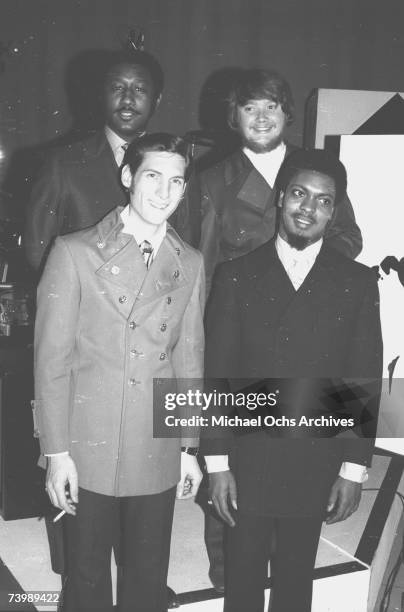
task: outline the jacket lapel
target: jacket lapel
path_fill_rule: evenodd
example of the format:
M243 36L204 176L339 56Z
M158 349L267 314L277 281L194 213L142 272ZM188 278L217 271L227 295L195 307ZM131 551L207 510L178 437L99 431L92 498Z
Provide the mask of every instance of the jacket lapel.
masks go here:
M118 207L103 219L98 225L99 236L98 234L97 246L104 262L95 273L102 278L122 290L126 296L130 296L130 309L139 308L154 300L185 285L189 282L185 268L181 260L181 254L184 250L184 245L173 229L168 226L166 235L149 270L146 267L140 250L133 236L121 232L123 225L120 216L123 207Z
M130 236L122 234L114 245L106 245L103 254L105 258L105 263L95 273L109 283L116 286L125 291L125 294L130 294L132 303L137 298L141 290L148 272L139 248L134 238Z
M307 318L311 317L310 313L319 312L324 308L328 308L333 295L337 292L339 284L328 249L323 246L312 268L302 284L296 292L277 254L275 246L275 238L264 245L260 254L258 249L255 273L251 277L251 290L258 295L258 299L262 301L268 313L272 312L275 318L279 316L281 318L293 316L296 311L301 314L302 308L307 311Z
M186 271L181 261L182 242L172 229L169 227L167 233L150 268L147 272L144 282L138 295L134 308L142 307L147 304L169 293L173 292L189 283Z
M98 169L101 162L104 174L103 179L107 179L111 184L116 186L116 192L126 192L120 181L119 170L114 155L103 130L102 129L87 141L86 148L87 156L90 162L94 160Z

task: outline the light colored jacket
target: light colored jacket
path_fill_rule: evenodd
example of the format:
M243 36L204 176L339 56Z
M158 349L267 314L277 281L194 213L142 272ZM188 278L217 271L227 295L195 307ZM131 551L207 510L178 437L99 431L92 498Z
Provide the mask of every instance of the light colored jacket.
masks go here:
M146 268L140 251L133 237L121 232L123 226L118 207L94 227L57 238L46 265L39 285L35 334L35 423L43 455L69 450L77 466L80 486L88 490L107 495L123 496L159 493L175 485L180 480L180 445L197 445L197 439L153 438L153 378L201 378L203 374L203 348L204 269L201 254L183 242L170 226L150 269Z

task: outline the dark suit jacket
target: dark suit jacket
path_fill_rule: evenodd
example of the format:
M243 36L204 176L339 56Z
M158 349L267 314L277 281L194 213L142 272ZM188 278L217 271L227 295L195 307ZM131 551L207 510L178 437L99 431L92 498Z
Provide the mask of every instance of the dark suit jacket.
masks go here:
M119 180L119 170L104 132L100 131L87 139L53 151L49 155L34 186L27 210L25 241L26 256L32 267L37 270L41 268L54 238L58 235L62 235L94 225L112 209L119 205L126 205L126 197Z
M246 254L263 244L276 233L276 193L268 184L240 148L233 154L201 174L198 180L189 185L187 203L193 217L197 216L196 207L201 207L202 220L200 246L204 258L208 289L217 264ZM351 258L355 258L362 249L362 240L360 231L355 222L355 218L351 203L347 197L337 206L335 218L325 237L329 245ZM287 144L286 156L296 148Z
M248 255L220 265L217 270L207 310L205 371L207 377L227 377L239 379L292 378L296 380L305 377L310 380L322 378L382 378L382 346L377 282L373 272L365 266L353 261L324 245L314 265L299 290L295 291L276 253L275 241L271 240ZM324 510L331 485L343 460L368 465L372 452L373 440L364 438L345 440L332 438L302 439L274 439L274 432L260 430L250 434L204 441L204 454L233 453L238 484L240 510L260 514L321 514Z

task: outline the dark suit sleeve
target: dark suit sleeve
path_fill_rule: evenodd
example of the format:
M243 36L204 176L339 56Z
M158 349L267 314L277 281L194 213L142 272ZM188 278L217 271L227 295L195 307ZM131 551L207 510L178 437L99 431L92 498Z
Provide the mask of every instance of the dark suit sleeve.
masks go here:
M328 245L350 258L354 259L358 256L362 249L362 237L360 229L356 223L353 207L346 193L344 197L337 205L335 217L326 234L325 239Z
M227 263L218 267L215 275L210 298L208 302L206 316L205 385L205 392L229 393L230 389L229 379L235 379L239 375L240 343L240 331L239 310L237 302L237 277L230 273L232 265ZM230 428L220 428L220 431L207 427L202 430L201 448L204 455L215 455L230 454L233 442L233 435ZM217 405L210 410L209 414L217 416L226 414L232 410L231 406L226 407Z
M60 233L60 221L64 204L63 185L63 173L58 156L50 156L44 164L33 188L27 210L25 232L25 250L27 261L34 270L40 271L55 236Z
M363 407L361 432L364 437L346 441L344 457L344 461L369 465L371 460L376 432L382 380L383 362L383 349L381 329L379 301L379 293L375 273L369 272L368 282L364 289L363 298L357 313L356 324L353 330L348 362L348 370L352 376L352 380L354 384L364 385L368 395L361 403Z
M220 246L221 224L221 217L217 209L223 204L217 201L219 195L213 196L206 181L201 177L200 189L201 215L201 235L199 248L204 258L206 279L206 295L209 296L211 288L213 276L216 268L221 259Z

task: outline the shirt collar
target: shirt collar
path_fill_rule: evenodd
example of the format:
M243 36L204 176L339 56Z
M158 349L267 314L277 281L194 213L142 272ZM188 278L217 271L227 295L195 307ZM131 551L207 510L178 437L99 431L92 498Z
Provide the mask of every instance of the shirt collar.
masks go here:
M154 256L155 256L163 241L166 235L167 229L167 222L164 222L151 237L143 235L139 227L137 227L135 218L130 214L131 212L130 205L127 205L121 212L120 214L123 224L122 232L133 236L139 246L144 240L148 240L152 246L154 251Z
M313 265L321 249L323 243L323 239L318 240L305 248L306 249L299 250L292 247L278 234L275 243L276 250L283 265L287 267L287 264L292 261L295 262L304 262Z
M105 126L104 130L108 142L112 150L115 157L116 157L116 152L120 150L122 146L127 144L128 143L117 134L108 126Z

